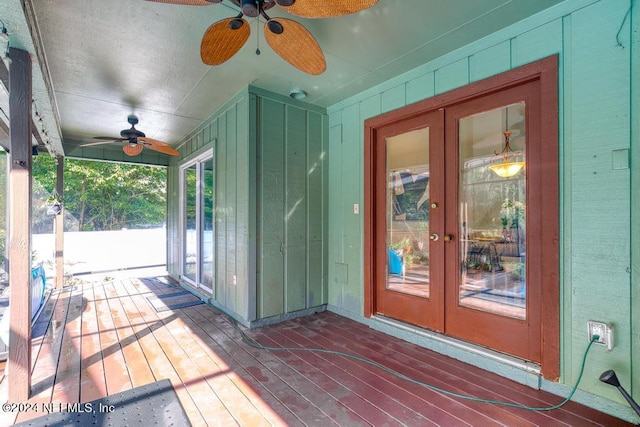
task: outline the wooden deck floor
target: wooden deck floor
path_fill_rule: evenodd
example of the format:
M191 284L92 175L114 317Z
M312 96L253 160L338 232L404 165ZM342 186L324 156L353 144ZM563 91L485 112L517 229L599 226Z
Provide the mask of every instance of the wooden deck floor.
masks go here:
M333 354L304 351L267 351L247 345L227 317L206 305L157 312L146 297L176 292L174 285L163 276L79 285L54 292L34 329L33 352L32 402L76 403L85 402L166 378L171 381L193 425L253 426L272 425L333 425L348 426L371 425L381 426L472 425L544 426L557 425L626 425L623 421L571 402L560 409L548 412L535 412L456 399L393 376L371 365ZM412 378L457 392L534 406L554 405L563 399L544 392L537 391L370 329L366 326L328 312L245 332L262 345L274 347L311 347L343 351L375 361ZM1 412L0 426L16 422L15 414ZM43 415L31 412L18 414L17 422ZM6 378L0 386L6 389Z

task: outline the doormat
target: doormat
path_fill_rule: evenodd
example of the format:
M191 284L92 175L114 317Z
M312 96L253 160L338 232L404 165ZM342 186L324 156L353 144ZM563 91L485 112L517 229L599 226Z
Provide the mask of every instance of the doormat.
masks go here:
M86 403L70 404L51 403L51 414L20 423L15 426L31 426L35 427L72 425L85 426L95 425L102 426L122 426L129 425L190 426L191 424L182 405L171 383L167 378L157 382L138 387Z
M148 296L147 299L156 311L157 312L162 312L170 310L175 310L198 305L204 303L198 297L186 291L178 292L169 294Z

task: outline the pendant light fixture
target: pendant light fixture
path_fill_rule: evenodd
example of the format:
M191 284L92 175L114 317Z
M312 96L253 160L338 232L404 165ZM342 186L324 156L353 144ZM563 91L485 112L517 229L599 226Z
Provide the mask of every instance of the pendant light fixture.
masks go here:
M503 133L505 141L503 150L499 153L495 151L495 156L499 156L503 157L501 162L490 165L489 168L500 177L505 178L513 177L523 169L525 162L523 161L513 161L518 157L524 157L523 152L514 152L510 146L510 140L511 132L508 127L508 107L506 108L505 129L506 129Z

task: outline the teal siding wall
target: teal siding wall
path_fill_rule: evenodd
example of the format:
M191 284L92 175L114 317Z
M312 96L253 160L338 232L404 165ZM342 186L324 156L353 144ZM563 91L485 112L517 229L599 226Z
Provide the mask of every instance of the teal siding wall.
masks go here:
M179 169L181 165L205 151L213 149L215 166L214 190L215 206L215 266L213 302L243 319L251 318L256 309L250 305L250 296L255 287L255 263L250 260L256 254L252 249L251 238L255 239L255 229L249 228L256 223L249 220L255 211L255 204L252 200L250 179L251 147L256 144L249 137L249 92L245 90L238 94L189 136L178 148L181 154L172 160L168 175L169 206L167 227L168 235L168 270L175 278L180 276L180 248L183 243L180 228L180 194ZM235 274L237 285L232 281Z
M363 314L363 276L362 217L353 214L353 203L363 203L363 131L365 119L465 85L553 54L560 54L560 76L561 248L561 355L562 383L571 385L576 381L587 342L586 320L598 320L612 323L616 329L615 348L610 352L599 346L592 350L580 388L618 402L622 401L616 389L599 382L597 378L606 369L615 368L627 387L639 398L638 338L640 334L638 276L631 280L631 243L638 253L638 233L630 234L631 203L638 207L637 168L635 194L631 198L630 169L621 165L631 149L631 111L635 111L635 148L638 144L638 96L636 92L632 108L631 77L638 81L638 59L632 59L632 33L638 43L638 11L626 17L631 5L629 0L571 0L406 73L329 108L329 174L330 178L329 243L329 303L340 311L359 316Z
M638 27L640 23L640 8L637 0L634 0L634 5L631 11L632 37L630 52L631 58L631 109L630 113L631 121L631 141L634 141L631 150L631 234L632 238L631 267L631 298L632 304L631 323L632 327L631 334L631 354L636 355L640 354L640 314L640 239L636 236L640 236L640 151L639 147L640 135L640 88L638 84L640 80L640 31ZM632 387L637 401L640 391L640 357L632 357Z
M257 108L258 160L258 260L258 318L268 318L320 306L327 303L326 240L327 231L326 222L328 205L327 192L327 117L323 110L292 103L289 99L253 88Z
M213 149L215 165L215 260L214 293L209 302L226 310L245 323L274 316L283 316L301 310L327 304L326 246L327 188L327 117L324 110L248 86L198 128L178 148L182 155L172 160L168 175L168 270L175 277L179 277L181 244L179 169L181 165L207 150Z

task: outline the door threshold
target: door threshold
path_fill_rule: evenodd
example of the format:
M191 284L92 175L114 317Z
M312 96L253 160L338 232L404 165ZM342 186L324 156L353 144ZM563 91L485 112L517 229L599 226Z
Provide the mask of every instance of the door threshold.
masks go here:
M536 389L541 389L542 383L541 368L539 364L509 355L422 328L380 315L375 315L370 318L369 326L374 329L405 340L420 346L444 355L470 364Z

